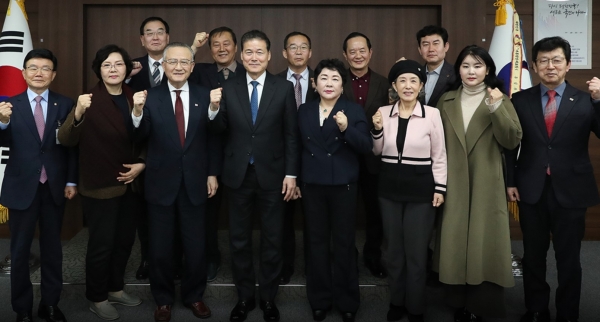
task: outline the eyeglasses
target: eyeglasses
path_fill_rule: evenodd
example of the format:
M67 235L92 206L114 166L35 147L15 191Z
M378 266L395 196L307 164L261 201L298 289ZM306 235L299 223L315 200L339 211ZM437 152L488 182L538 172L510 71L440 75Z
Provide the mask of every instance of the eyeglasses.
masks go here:
M181 64L182 67L188 67L193 63L191 60L185 59L178 60L176 59L169 59L164 61L171 66L176 66L177 64Z
M26 69L29 73L33 74L37 74L38 71L41 70L42 74L48 74L52 72L53 70L51 67L47 66L40 67L33 65L26 67Z
M144 33L146 37L154 37L155 35L160 37L165 35L167 33L163 30L159 30L155 32L147 31Z
M292 52L297 52L299 49L302 52L307 52L309 49L310 48L306 45L296 46L298 45L290 45L289 47L288 45L288 50L290 50Z
M550 59L546 58L540 59L537 60L537 65L541 68L547 67L549 64L551 62L553 66L560 66L564 63L566 59L563 57L561 57L557 56Z
M126 68L125 67L125 63L123 62L118 62L114 64L106 63L103 64L102 63L101 68L105 70L110 70L114 67L116 69Z

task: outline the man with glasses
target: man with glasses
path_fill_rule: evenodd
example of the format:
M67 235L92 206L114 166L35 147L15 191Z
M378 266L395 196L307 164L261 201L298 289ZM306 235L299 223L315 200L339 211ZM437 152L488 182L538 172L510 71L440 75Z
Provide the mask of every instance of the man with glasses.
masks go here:
M12 257L11 282L11 300L13 311L17 312L17 321L32 321L33 291L30 279L29 262L31 245L39 222L39 235L42 278L41 298L37 315L46 321L66 321L65 317L57 305L62 291L62 249L60 236L64 209L66 199L71 199L78 193L75 185L77 178L77 157L74 149L63 147L56 138L57 130L65 120L74 105L72 100L48 89L56 76L57 60L53 53L46 49L34 49L27 54L24 61L22 74L28 86L26 91L5 101L0 103L0 146L5 146L11 149L2 186L0 202L9 209L10 218L8 222L11 234L10 252Z
M588 143L591 131L600 138L600 80L595 77L587 82L589 93L577 89L566 82L566 75L571 66L571 45L562 37L550 37L539 40L533 47L533 68L540 78L542 83L529 89L513 94L512 101L519 117L523 132L520 150L508 151L506 159L508 172L507 193L510 201L518 201L520 212L520 224L523 235L524 255L522 260L526 313L520 322L547 322L551 321L549 309L550 287L546 281L546 258L551 239L554 248L558 273L558 287L556 293L556 322L578 321L582 276L580 257L581 242L585 231L585 214L588 207L598 204L600 200L588 151Z
M150 236L150 281L152 293L157 305L154 315L155 321L169 321L174 300L174 273L171 253L176 229L180 232L185 257L181 288L183 303L199 318L211 317L211 311L202 300L206 285L205 234L206 199L214 196L218 187L216 177L219 173L221 164L219 141L214 139L207 131L210 96L208 89L187 82L194 66L192 49L184 43L172 43L166 47L163 64L166 80L166 84L143 91L134 94L134 106L132 118L136 140L147 140L147 150L145 188Z
M312 81L314 77L313 70L308 66L308 62L312 55L311 40L306 34L295 31L288 34L284 40L284 48L282 52L283 56L288 62L288 68L284 70L277 75L291 82L294 86L294 92L297 107L318 97L312 86ZM288 284L294 272L295 249L296 245L295 240L294 217L297 206L300 202L292 200L286 204L284 220L283 249L283 267L279 282L282 285Z

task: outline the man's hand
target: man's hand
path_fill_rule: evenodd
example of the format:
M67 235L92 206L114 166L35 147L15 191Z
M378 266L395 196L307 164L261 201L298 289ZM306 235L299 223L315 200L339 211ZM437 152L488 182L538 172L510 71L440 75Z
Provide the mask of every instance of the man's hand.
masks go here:
M147 90L143 90L145 91L136 92L133 96L133 100L134 106L133 112L134 116L138 117L142 115L142 111L145 104L146 99L147 95Z
M284 194L284 201L288 201L292 199L295 193L296 183L296 179L294 178L285 177L283 181L282 194Z
M9 123L12 112L12 104L7 102L0 102L0 122L4 123L5 124Z
M590 80L585 82L588 84L588 88L591 95L592 99L596 100L600 100L600 80L596 77L594 77Z
M520 196L517 188L515 187L507 187L507 196L508 200L512 202L516 201L520 201Z
M348 120L343 110L342 111L338 111L333 117L333 118L336 122L340 131L340 132L344 132L347 128L348 124Z
M298 199L303 197L302 196L300 188L297 186L296 185L295 192L293 198L294 200Z
M134 76L139 73L142 69L142 65L140 62L136 61L132 61L133 65L133 68L131 72L127 78L130 78Z
M64 196L69 200L73 199L77 194L77 187L75 186L66 186L64 190Z
M130 169L128 172L122 173L124 172L119 172L120 177L117 177L117 181L124 182L124 184L128 184L134 181L145 168L145 164L143 163L136 163L134 164L123 164L124 167Z
M205 32L198 32L200 33L196 33L195 37L192 43L191 47L195 55L197 53L197 49L203 46L208 40L208 34Z
M210 107L211 111L216 111L218 110L220 106L220 102L222 98L222 87L214 89L210 91Z
M218 184L217 177L215 176L208 176L207 181L208 198L212 198L216 193L218 188Z
M382 115L380 111L379 110L373 115L372 120L374 125L374 129L378 131L382 129L383 128L382 119Z
M79 122L80 121L87 110L91 105L92 99L92 95L94 94L83 94L78 97L75 113L75 120Z

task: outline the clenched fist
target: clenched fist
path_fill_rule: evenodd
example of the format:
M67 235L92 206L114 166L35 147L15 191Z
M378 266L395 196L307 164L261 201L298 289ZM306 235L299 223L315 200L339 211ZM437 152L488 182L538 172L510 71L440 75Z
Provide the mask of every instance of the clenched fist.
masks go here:
M10 121L10 117L12 113L12 104L7 102L0 102L0 122L6 124Z
M489 100L489 104L492 105L494 104L503 98L503 93L497 88L492 89L488 87L487 89Z
M340 131L340 132L344 132L347 128L348 124L348 120L346 116L343 111L338 111L333 117L333 118L336 122Z
M202 47L208 40L208 34L205 32L198 32L200 33L196 33L195 37L192 43L191 47L193 50L195 55L195 52L196 54L198 48Z
M217 111L219 109L221 98L222 100L222 88L219 88L211 90L210 95L210 101L211 101L210 105L210 109L213 111Z
M92 95L94 94L83 94L78 97L75 113L75 119L76 121L80 121L87 110L91 105L92 99Z
M133 101L134 105L133 114L137 117L141 116L142 114L143 107L144 107L147 95L147 90L143 90L145 91L136 92L133 96Z
M372 120L374 125L374 129L378 131L382 129L383 128L382 117L380 110L379 110L373 115Z
M590 81L585 81L588 86L589 91L593 100L600 100L600 81L597 77L593 77Z
M131 72L128 77L129 78L133 77L134 76L140 72L142 68L142 64L140 62L136 61L132 61L133 65L133 67Z

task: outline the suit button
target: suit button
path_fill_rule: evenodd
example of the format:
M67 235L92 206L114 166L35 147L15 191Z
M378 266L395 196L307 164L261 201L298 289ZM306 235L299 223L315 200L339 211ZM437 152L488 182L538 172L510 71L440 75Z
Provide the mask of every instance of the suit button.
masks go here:
M307 137L307 140L310 140L310 137Z
M311 157L314 157L314 154L311 154Z
M37 173L40 174L41 172L40 168L39 170L38 168Z
M255 135L250 136L253 138L255 138Z
M335 137L335 140L338 140L338 137Z
M326 155L329 157L331 157L331 154L329 153Z
M44 154L44 150L39 151L42 153L40 154Z
M252 154L249 152L247 152L247 155L250 156Z
M552 149L552 146L550 145L548 145L548 149Z

